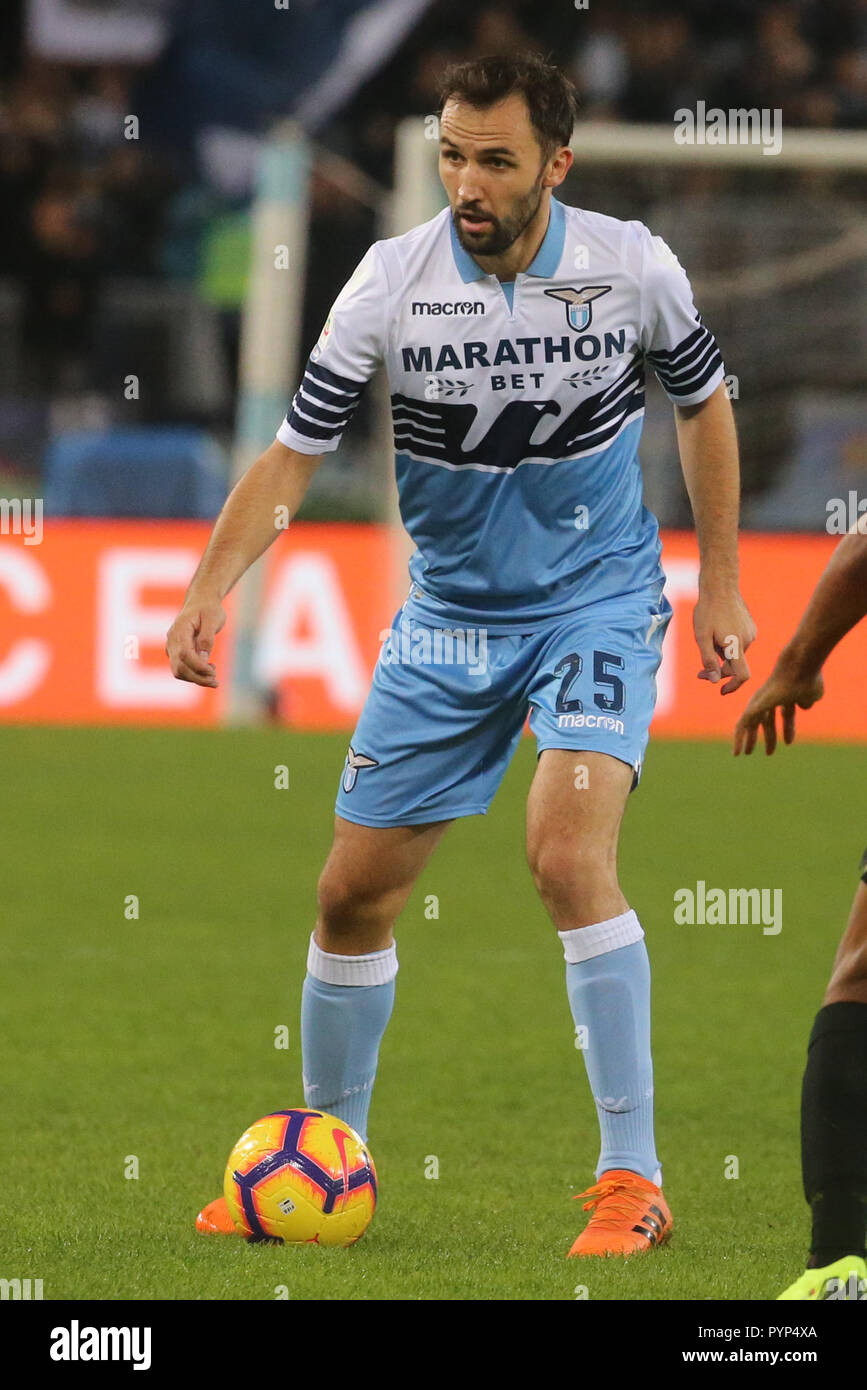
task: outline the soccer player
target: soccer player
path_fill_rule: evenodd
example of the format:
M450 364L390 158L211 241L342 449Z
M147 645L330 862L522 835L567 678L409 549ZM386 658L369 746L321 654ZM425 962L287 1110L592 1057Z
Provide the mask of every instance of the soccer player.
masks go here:
M861 878L821 1008L812 1027L802 1091L801 1125L802 1169L805 1196L812 1212L812 1237L806 1272L779 1297L784 1300L867 1299L867 1000L867 852L861 862ZM752 754L761 727L767 755L777 747L777 708L781 711L784 743L795 741L795 708L808 709L825 694L821 668L837 644L867 613L867 533L854 530L840 542L818 583L792 639L782 651L768 680L756 691L736 725L733 752Z
M687 277L668 247L643 225L567 206L552 196L569 171L576 95L563 73L538 58L484 58L452 69L442 89L439 169L449 206L427 223L372 246L335 302L276 441L254 464L227 501L167 642L174 675L206 686L217 684L210 652L224 616L220 600L274 537L275 506L296 510L321 456L336 447L370 376L383 364L390 384L401 516L414 543L408 598L395 618L351 743L337 798L333 843L319 882L319 912L309 949L301 1017L305 1101L365 1133L380 1043L391 1013L398 965L392 929L419 873L454 819L487 811L529 715L539 757L527 804L527 852L533 878L565 950L567 992L602 1130L596 1182L581 1196L592 1217L569 1253L632 1255L664 1242L672 1229L654 1137L649 965L641 921L620 890L617 874L618 831L629 793L638 784L653 706L662 639L672 611L664 594L657 523L644 506L637 451L644 410L644 366L650 363L674 405L679 451L697 527L702 569L694 621L704 678L729 693L748 679L745 652L755 631L737 586L739 475L735 432L718 345L696 311ZM200 1215L200 1229L222 1228L228 1215L218 1201Z

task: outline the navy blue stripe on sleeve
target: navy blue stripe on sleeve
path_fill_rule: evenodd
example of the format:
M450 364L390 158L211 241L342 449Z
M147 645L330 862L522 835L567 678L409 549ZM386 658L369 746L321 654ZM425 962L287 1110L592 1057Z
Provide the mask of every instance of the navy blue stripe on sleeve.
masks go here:
M315 442L330 442L340 437L358 405L366 384L342 376L309 359L302 380L293 398L286 420L290 428L303 437Z
M668 394L674 396L689 396L702 388L723 364L723 359L713 335L702 324L673 350L657 350L646 354L647 361L653 368L660 382Z

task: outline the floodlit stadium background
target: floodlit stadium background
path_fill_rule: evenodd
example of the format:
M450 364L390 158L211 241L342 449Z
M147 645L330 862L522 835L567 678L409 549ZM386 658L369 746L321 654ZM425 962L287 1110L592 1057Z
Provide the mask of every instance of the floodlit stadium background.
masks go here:
M219 695L173 681L162 653L163 638L230 483L272 438L333 299L371 241L429 217L439 205L429 124L444 63L475 54L537 48L558 60L578 84L584 111L563 200L647 223L673 244L725 356L741 441L744 496L743 587L761 632L750 662L765 674L836 542L827 525L834 498L853 516L867 495L867 7L862 3L600 3L543 7L518 0L479 8L438 0L295 0L246 6L232 0L31 0L3 8L0 99L0 499L0 721L209 723L266 716L302 728L350 728L363 701L382 631L400 598L406 552L396 536L382 386L368 393L341 448L320 467L297 526L275 544L216 649L223 682ZM727 736L748 691L724 703L697 680L690 621L698 567L668 401L651 378L642 451L647 500L665 529L665 560L676 618L667 640L655 733ZM700 103L782 112L783 149L774 157L755 147L686 149L673 141L675 111ZM861 684L867 637L856 631L829 663L828 697L808 721L814 738L863 739ZM40 539L15 526L14 500L45 501ZM235 659L238 632L249 634L249 658Z
M297 1300L576 1300L582 1280L596 1331L601 1300L653 1300L655 1359L683 1343L660 1337L659 1302L774 1299L799 1271L808 1238L798 1152L799 1095L807 1040L854 890L867 821L863 756L867 623L827 663L827 699L800 720L798 745L771 758L733 759L722 740L793 624L837 538L825 531L829 499L867 498L867 316L864 311L867 5L861 0L772 5L754 0L487 4L321 0L6 0L0 8L0 798L3 849L4 1103L0 1111L0 1182L5 1200L0 1283L36 1280L46 1301L93 1299L191 1303L188 1340L201 1364L209 1300ZM673 606L645 775L624 819L619 871L653 954L656 1120L676 1239L652 1260L600 1261L585 1275L564 1257L584 1218L574 1198L591 1179L599 1125L563 992L562 952L524 862L524 811L536 744L522 742L488 815L460 820L420 876L399 922L400 985L376 1083L370 1135L383 1195L371 1232L352 1252L217 1245L194 1232L195 1213L217 1194L230 1148L257 1116L303 1101L297 1022L309 933L348 736L392 608L405 551L395 530L381 392L371 390L340 451L323 462L298 524L278 540L217 643L217 694L171 679L163 640L230 480L273 435L333 299L371 240L429 215L436 192L425 125L446 59L536 45L573 72L585 104L566 201L645 221L678 251L736 382L744 477L743 589L759 627L748 687L727 700L700 680L690 624L697 558L676 452L671 408L651 373L642 454L649 501L662 520ZM673 113L701 102L783 109L783 153L674 146ZM698 884L784 891L784 929L675 922L675 893ZM25 500L46 502L40 541L4 525ZM239 630L248 634L258 701L231 675ZM249 1339L218 1330L219 1355L250 1358ZM207 727L257 712L266 727ZM286 269L274 269L276 245L291 247Z

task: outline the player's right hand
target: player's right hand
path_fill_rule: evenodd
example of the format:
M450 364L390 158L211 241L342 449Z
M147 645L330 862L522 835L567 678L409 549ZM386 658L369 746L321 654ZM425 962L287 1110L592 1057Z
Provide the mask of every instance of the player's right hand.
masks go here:
M808 709L824 695L824 683L820 672L806 672L797 670L782 653L768 679L754 694L737 723L734 734L734 754L751 754L756 745L759 727L763 730L766 754L771 756L777 745L776 710L781 708L783 743L790 744L795 740L795 708Z
M197 602L187 602L168 631L165 649L173 675L178 679L213 688L218 686L215 666L209 659L217 633L221 630L226 620L225 610L217 599Z

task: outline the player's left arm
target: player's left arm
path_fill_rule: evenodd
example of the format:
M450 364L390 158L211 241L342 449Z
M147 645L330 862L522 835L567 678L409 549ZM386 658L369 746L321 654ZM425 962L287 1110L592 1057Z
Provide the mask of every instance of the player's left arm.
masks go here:
M766 754L772 754L777 746L776 711L781 709L783 742L790 745L795 740L795 708L808 709L824 695L822 671L826 659L847 633L867 616L867 533L856 527L838 545L821 577L793 636L780 653L770 676L755 693L737 723L734 739L734 753L751 754L756 744L759 728L763 730Z
M640 287L641 347L674 407L680 459L693 512L700 551L699 597L694 612L694 628L703 666L698 678L721 685L722 694L732 693L750 677L745 653L757 632L739 591L738 571L739 461L733 413L725 388L725 368L718 344L697 311L688 277L670 247L641 223L632 223L632 244Z
M755 625L739 590L738 535L740 476L737 440L733 412L723 381L707 398L696 404L674 406L675 420L681 464L695 522L700 556L699 594L694 613L694 630L703 665L698 677L716 684L726 677L720 693L732 693L748 680L750 673L745 654L756 635Z

